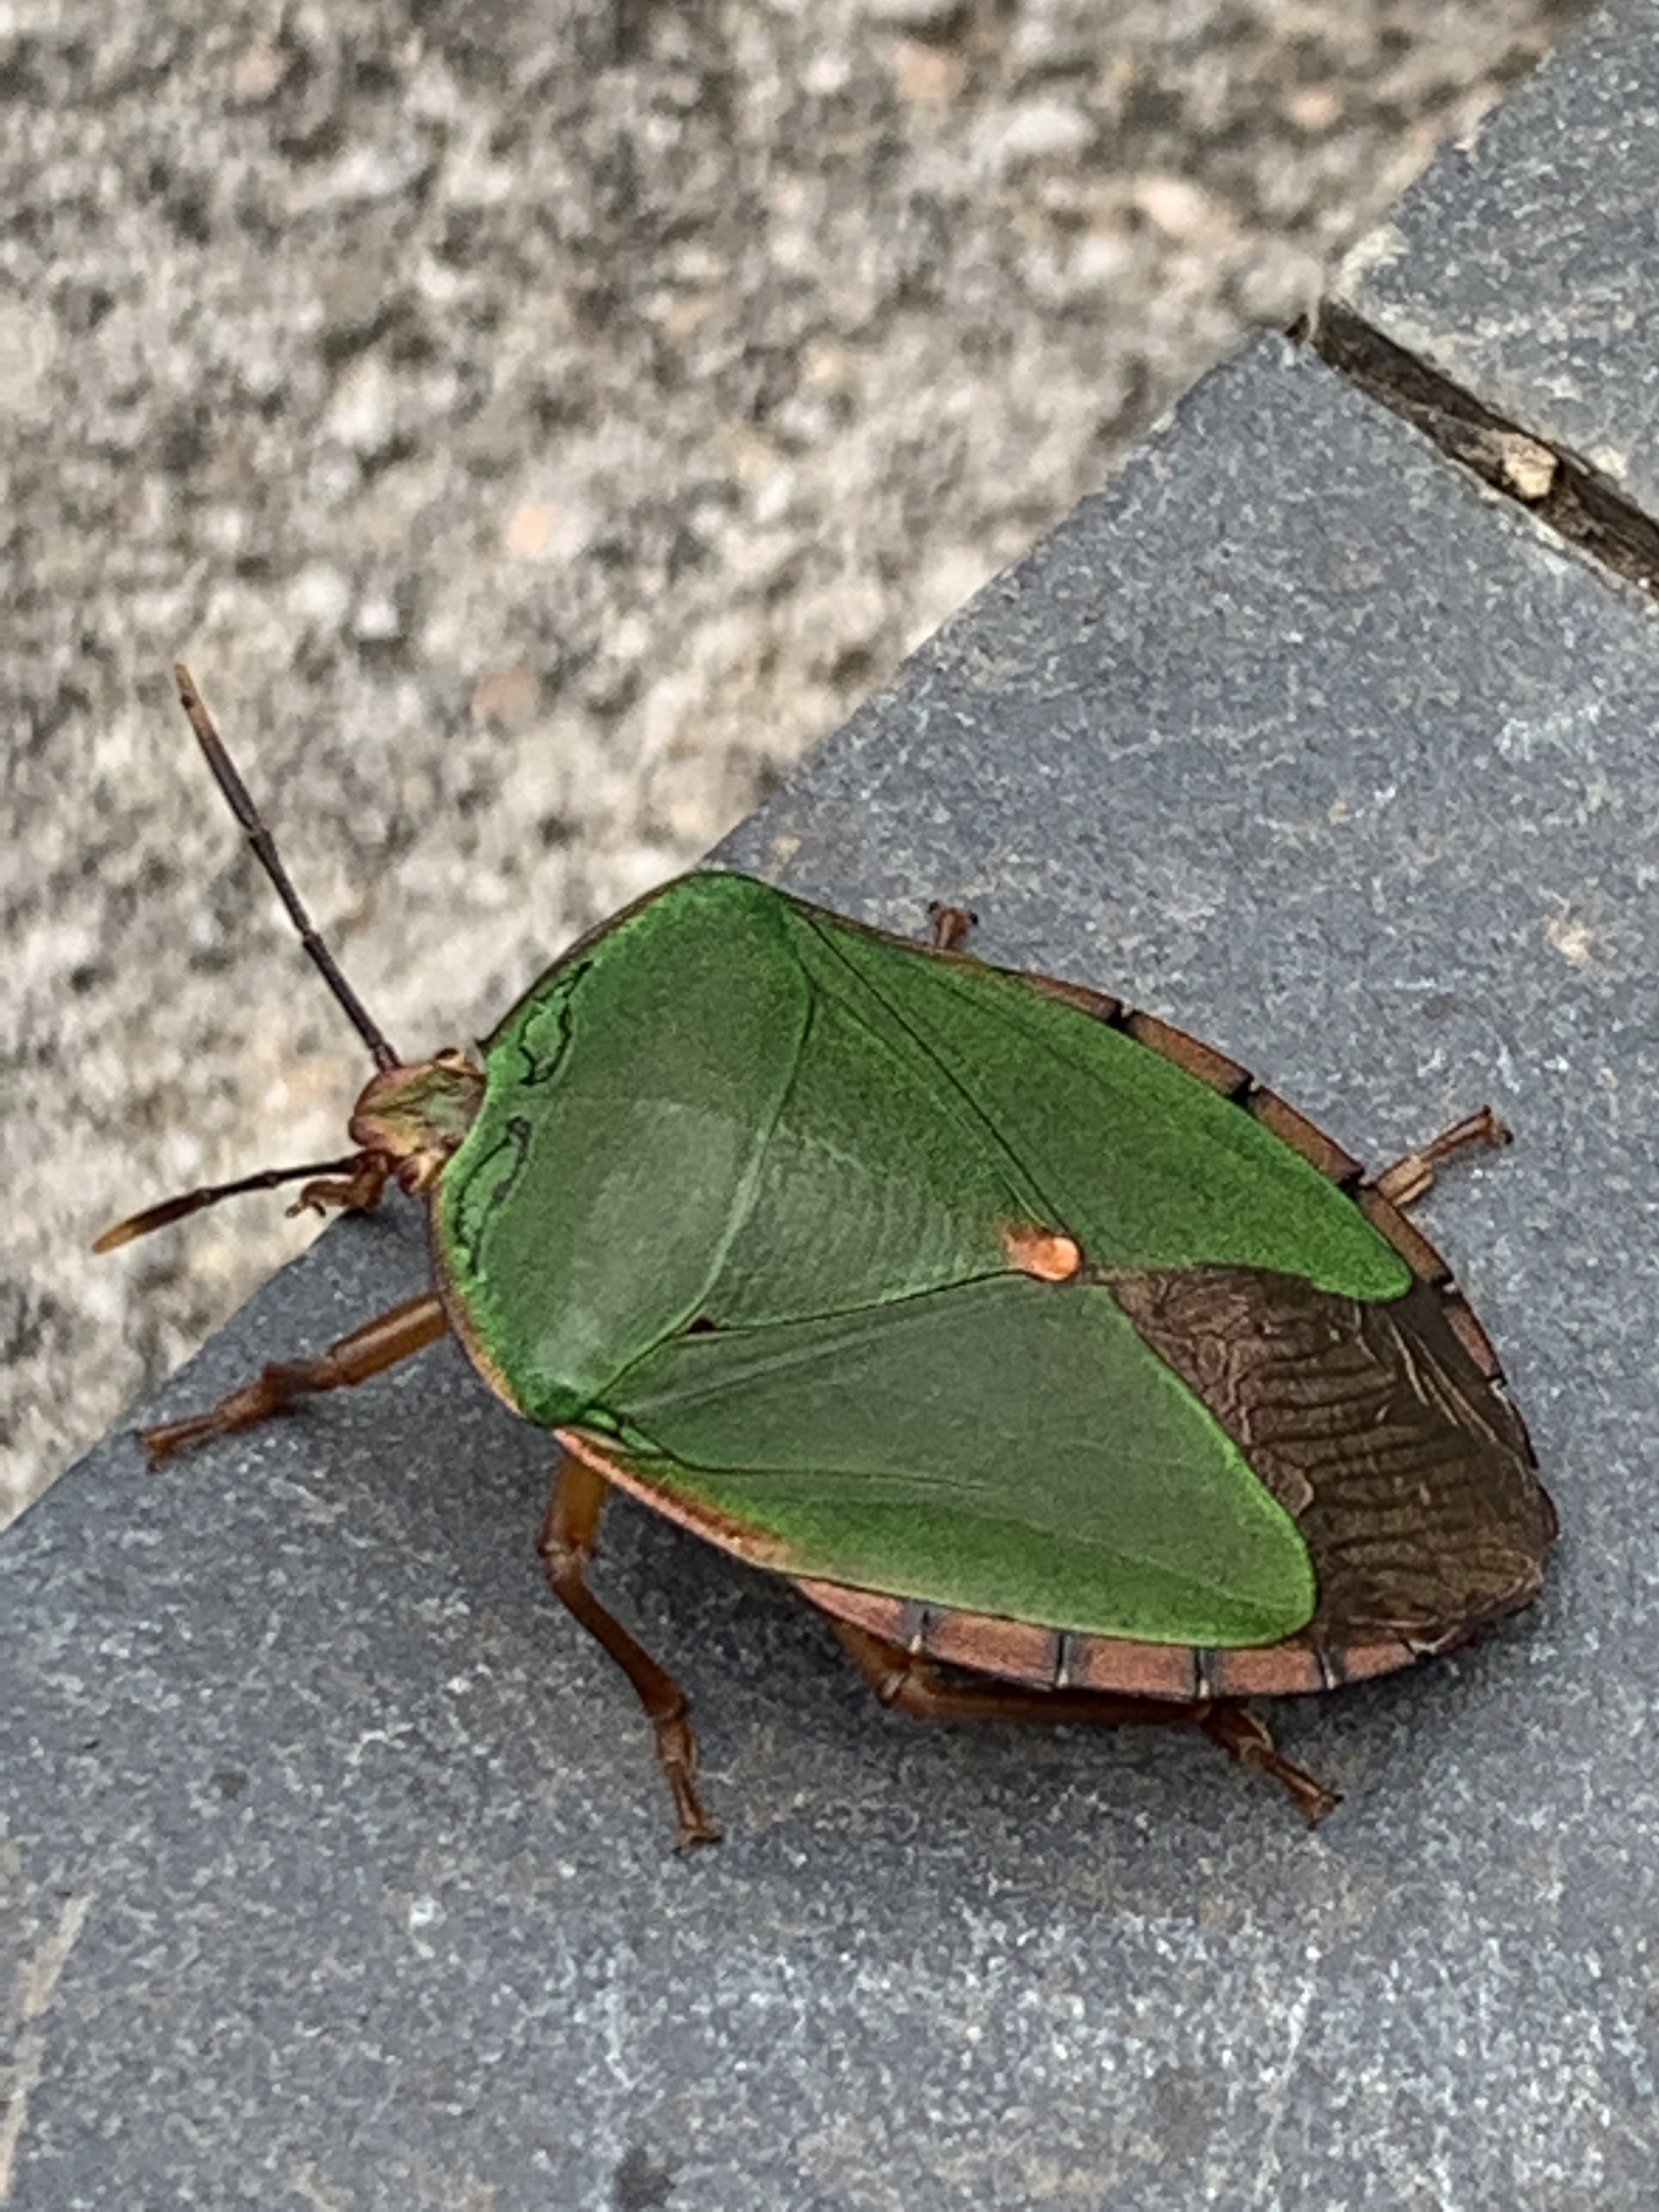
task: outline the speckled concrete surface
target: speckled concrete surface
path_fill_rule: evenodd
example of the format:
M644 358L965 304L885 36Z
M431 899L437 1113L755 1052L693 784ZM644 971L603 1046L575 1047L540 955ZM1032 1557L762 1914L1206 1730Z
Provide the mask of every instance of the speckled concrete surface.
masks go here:
M8 1799L5 2044L28 2092L10 2171L26 2212L183 2204L696 2212L1190 2212L1198 2204L1290 2212L1647 2212L1659 2163L1659 1802L1650 1739L1659 1681L1655 1510L1659 915L1652 880L1659 628L1651 607L1481 490L1316 360L1268 340L1198 390L1111 487L988 592L731 842L730 855L901 927L931 889L974 899L983 951L1119 986L1211 1035L1373 1160L1486 1096L1516 1125L1515 1150L1446 1179L1425 1216L1498 1341L1565 1526L1541 1605L1478 1649L1284 1713L1286 1747L1349 1793L1319 1834L1191 1738L919 1728L875 1709L816 1621L782 1589L624 1505L609 1520L599 1585L692 1690L724 1844L683 1864L628 1690L547 1598L532 1551L550 1454L441 1347L391 1376L147 1478L130 1439L114 1435L0 1543L0 1765ZM199 1405L273 1351L313 1347L422 1280L421 1240L407 1214L337 1226L167 1389L169 1412Z
M1334 289L1343 305L1491 411L1580 462L1605 489L1659 521L1659 0L1616 0L1588 22L1462 153L1423 180L1344 265Z
M571 932L702 850L950 609L1100 478L1125 442L1252 322L1284 321L1441 139L1459 135L1579 10L1567 0L1153 0L635 6L631 0L354 0L345 5L15 0L0 10L0 435L6 490L3 1088L4 1257L0 1302L0 1512L60 1468L305 1238L270 1200L247 1202L110 1262L86 1256L94 1230L159 1191L335 1148L359 1060L289 943L199 772L163 672L188 652L322 918L392 1035L416 1046L479 1031Z

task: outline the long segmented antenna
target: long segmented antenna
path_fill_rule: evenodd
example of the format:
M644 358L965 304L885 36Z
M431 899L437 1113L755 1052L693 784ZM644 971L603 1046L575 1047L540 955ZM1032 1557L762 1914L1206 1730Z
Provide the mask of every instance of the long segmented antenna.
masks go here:
M399 1058L362 1005L318 933L281 860L272 837L228 753L184 664L175 664L174 673L181 702L211 771L261 865L279 894L305 950L382 1071L399 1065Z
M361 1154L353 1154L340 1159L260 1172L220 1185L200 1187L156 1204L103 1231L92 1246L93 1253L103 1254L189 1216L229 1197L273 1188L303 1177L311 1179L353 1173L361 1166Z

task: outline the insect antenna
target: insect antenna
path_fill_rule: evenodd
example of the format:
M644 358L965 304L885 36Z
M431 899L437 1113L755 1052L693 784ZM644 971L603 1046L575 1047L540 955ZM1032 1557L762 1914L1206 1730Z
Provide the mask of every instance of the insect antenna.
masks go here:
M98 1237L91 1248L95 1254L104 1254L135 1239L161 1229L229 1197L270 1188L305 1177L350 1173L361 1166L361 1154L352 1154L338 1160L261 1171L224 1184L200 1187L160 1202L111 1226Z
M184 664L175 664L174 673L182 705L212 773L265 873L276 888L307 952L383 1072L400 1066L399 1057L364 1007L321 938L283 865L273 838L238 772ZM220 1185L203 1186L159 1202L110 1227L97 1238L92 1250L103 1254L232 1196L270 1188L302 1178L311 1179L293 1211L334 1204L360 1211L375 1204L387 1179L386 1164L378 1154L359 1152L340 1159L261 1171ZM317 1179L345 1176L343 1183Z
M399 1065L398 1057L363 1006L315 926L278 854L275 842L228 753L184 664L175 664L174 673L182 704L209 767L255 855L276 890L305 949L338 1003L353 1023L381 1071Z

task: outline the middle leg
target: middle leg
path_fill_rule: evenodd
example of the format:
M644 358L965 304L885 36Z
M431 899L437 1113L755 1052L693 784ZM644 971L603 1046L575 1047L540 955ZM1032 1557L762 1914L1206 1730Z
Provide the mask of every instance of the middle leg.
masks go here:
M607 1494L603 1476L567 1452L554 1482L538 1549L553 1592L577 1621L598 1641L625 1673L654 1729L658 1759L673 1798L677 1824L677 1849L718 1840L720 1833L705 1814L694 1784L697 1748L689 1717L689 1701L682 1688L592 1592L585 1579Z
M1415 1151L1405 1154L1368 1179L1370 1188L1403 1210L1408 1208L1425 1196L1434 1182L1436 1164L1475 1143L1501 1147L1512 1142L1512 1134L1488 1104L1437 1135Z

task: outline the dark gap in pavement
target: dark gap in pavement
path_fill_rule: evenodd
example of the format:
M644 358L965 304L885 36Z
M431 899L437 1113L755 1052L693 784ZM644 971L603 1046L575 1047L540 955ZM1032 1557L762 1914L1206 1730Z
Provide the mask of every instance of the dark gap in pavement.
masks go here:
M1471 469L1497 492L1527 507L1558 534L1618 575L1659 599L1659 526L1581 461L1489 410L1466 391L1385 336L1348 307L1323 302L1307 340L1326 363L1426 435L1450 459Z

